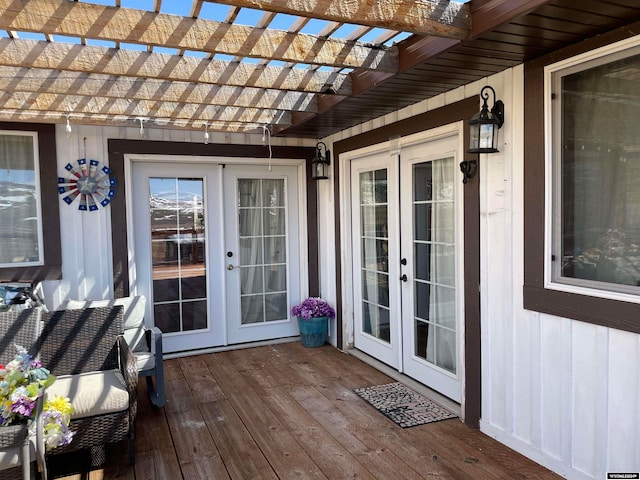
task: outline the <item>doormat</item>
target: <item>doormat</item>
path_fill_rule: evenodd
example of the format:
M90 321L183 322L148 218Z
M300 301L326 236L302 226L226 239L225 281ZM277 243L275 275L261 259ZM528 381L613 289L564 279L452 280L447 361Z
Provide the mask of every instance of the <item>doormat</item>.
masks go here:
M438 404L398 382L386 384L354 389L354 392L402 428L406 428L458 417Z

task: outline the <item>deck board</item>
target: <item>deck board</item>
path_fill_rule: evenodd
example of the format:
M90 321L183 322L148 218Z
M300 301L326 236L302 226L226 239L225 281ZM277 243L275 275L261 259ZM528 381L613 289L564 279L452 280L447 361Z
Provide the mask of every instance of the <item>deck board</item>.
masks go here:
M52 463L51 478L70 480L123 480L288 479L435 479L556 479L560 477L455 419L402 429L371 407L353 392L354 388L393 382L391 378L357 359L328 346L309 350L296 343L290 343L166 360L166 407L156 409L147 401L145 381L140 382L138 417L136 421L136 467L129 466L127 441L107 447L107 467L90 470L79 454L68 455L69 461ZM59 464L76 466L72 469L62 469Z

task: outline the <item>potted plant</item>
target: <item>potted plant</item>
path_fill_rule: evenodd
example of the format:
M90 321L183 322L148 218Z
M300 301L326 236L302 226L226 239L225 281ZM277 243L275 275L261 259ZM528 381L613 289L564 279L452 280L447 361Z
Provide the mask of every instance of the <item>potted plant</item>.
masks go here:
M320 347L325 343L328 331L328 320L335 317L335 310L324 300L318 297L309 297L300 304L293 307L290 313L298 318L298 324L300 332L302 344L307 347Z

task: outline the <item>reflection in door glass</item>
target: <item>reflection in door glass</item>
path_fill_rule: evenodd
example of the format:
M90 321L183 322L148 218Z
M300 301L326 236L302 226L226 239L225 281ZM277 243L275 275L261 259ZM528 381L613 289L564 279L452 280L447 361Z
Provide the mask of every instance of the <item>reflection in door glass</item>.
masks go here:
M205 251L205 206L203 200L203 178L154 177L149 179L149 207L151 224L154 324L166 333L205 329L208 325Z
M388 343L390 342L389 278L388 267L388 255L389 235L388 228L387 169L361 173L359 178L361 231L362 299L363 318L362 331Z
M244 178L238 180L238 219L239 259L241 294L241 325L288 320L286 217L285 184L284 179L252 179Z
M455 374L457 367L455 288L455 210L453 157L439 160L417 164L413 166L414 270L414 299L415 355L437 366Z

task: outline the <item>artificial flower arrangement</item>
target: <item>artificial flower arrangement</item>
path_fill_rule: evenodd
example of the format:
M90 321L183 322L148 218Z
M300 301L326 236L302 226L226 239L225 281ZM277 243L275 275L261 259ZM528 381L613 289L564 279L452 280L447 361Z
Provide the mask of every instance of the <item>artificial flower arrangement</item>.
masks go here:
M42 391L53 384L57 378L43 367L40 360L33 358L24 347L17 346L18 352L14 359L5 366L0 365L0 427L26 423L30 423L30 429L34 429L33 415L38 398L42 395ZM72 441L73 433L68 429L74 409L69 399L58 396L53 396L44 402L43 411L43 418L44 440L47 450L67 445Z
M322 317L335 318L335 311L326 301L319 297L309 297L300 304L293 307L291 311L291 314L300 318L307 319Z

